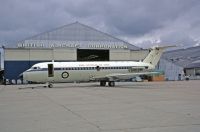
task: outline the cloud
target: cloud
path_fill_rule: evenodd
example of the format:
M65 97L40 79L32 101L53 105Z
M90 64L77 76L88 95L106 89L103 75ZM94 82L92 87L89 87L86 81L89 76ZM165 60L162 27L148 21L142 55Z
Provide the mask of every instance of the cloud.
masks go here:
M156 0L105 0L98 1L94 0L36 0L21 0L20 2L16 0L6 0L1 2L0 7L0 43L4 42L13 43L36 34L50 30L57 27L77 21L93 27L141 47L148 47L156 43L160 44L171 43L179 44L185 46L191 46L199 44L200 40L200 18L198 13L200 12L200 0L164 0L160 1Z

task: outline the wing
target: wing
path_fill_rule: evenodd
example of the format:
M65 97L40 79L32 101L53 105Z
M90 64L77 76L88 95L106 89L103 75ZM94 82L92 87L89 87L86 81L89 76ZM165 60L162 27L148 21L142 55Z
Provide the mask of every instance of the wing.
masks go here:
M156 75L161 73L159 72L140 72L136 73L118 73L108 74L104 76L97 76L92 78L92 80L103 80L112 81L123 80L128 79L139 76L144 75Z

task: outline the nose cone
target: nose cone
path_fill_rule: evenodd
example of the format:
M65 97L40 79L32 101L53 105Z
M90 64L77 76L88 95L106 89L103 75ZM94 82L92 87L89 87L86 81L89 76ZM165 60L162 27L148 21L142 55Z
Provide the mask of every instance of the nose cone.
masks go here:
M21 79L23 79L23 73L19 74L18 78Z
M28 74L27 76L28 72L26 71L24 72L23 73L23 80L27 80L28 82Z
M26 71L22 73L18 76L21 80L27 80L27 72Z

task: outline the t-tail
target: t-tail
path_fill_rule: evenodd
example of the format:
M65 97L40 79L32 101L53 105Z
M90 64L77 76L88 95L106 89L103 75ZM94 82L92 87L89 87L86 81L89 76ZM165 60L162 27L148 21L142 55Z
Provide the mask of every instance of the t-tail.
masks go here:
M162 54L166 48L175 47L177 46L164 46L162 47L153 47L150 51L150 52L147 56L143 61L144 63L148 63L154 66L155 67L160 59L162 55Z

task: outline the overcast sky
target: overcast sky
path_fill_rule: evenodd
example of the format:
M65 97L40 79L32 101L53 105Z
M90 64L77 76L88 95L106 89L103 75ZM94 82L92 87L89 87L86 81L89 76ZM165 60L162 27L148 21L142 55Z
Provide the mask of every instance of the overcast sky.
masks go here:
M6 45L43 32L53 29L57 27L72 23L76 21L90 26L124 40L139 47L150 47L156 43L161 44L173 44L185 46L194 46L200 44L200 0L0 0L0 45Z

